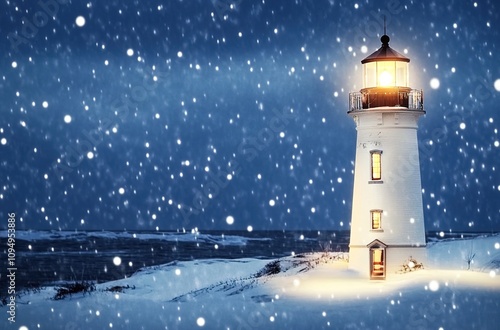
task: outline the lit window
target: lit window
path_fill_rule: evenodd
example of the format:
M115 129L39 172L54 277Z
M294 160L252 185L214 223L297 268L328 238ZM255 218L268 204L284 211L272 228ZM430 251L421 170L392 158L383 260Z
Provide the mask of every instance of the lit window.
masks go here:
M370 151L371 155L371 179L374 180L381 180L381 157L382 151L378 150Z
M370 211L371 219L371 229L373 230L377 230L382 228L381 225L382 210L372 210Z

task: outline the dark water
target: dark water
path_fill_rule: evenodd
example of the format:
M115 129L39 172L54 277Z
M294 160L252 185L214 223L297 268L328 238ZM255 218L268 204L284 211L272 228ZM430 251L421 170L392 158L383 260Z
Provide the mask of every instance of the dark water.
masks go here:
M167 263L173 261L181 261L216 258L243 258L247 257L268 258L275 258L297 253L323 251L326 244L331 251L348 251L349 232L332 231L326 232L311 231L303 232L263 231L233 231L229 232L207 231L199 235L185 234L175 234L179 241L171 238L166 239L157 233L136 233L138 238L128 237L101 237L83 233L67 237L58 237L52 238L44 237L35 239L20 236L16 240L16 289L36 287L67 281L80 281L84 280L100 282L124 278L131 275L142 267ZM7 284L5 273L7 266L6 248L4 248L4 257L0 263L2 278L1 297L7 294ZM115 257L121 257L121 264L117 266L112 262ZM141 236L148 235L146 240Z
M327 249L331 251L348 251L349 231L250 231L207 231L198 235L169 233L168 239L156 232L137 232L135 239L131 234L94 232L80 233L67 237L54 233L53 237L44 236L18 237L16 241L16 289L36 287L67 281L94 281L98 283L123 278L131 275L142 267L167 263L174 261L185 261L199 259L222 258L243 258L247 257L266 258L274 258L286 256L296 253L323 251ZM4 244L4 256L0 262L1 290L0 297L5 296L7 292L7 280L5 276L7 267L7 250ZM439 233L427 233L428 241L453 238L465 238L477 236L478 233L461 234ZM112 262L115 257L121 257L121 264L117 266Z

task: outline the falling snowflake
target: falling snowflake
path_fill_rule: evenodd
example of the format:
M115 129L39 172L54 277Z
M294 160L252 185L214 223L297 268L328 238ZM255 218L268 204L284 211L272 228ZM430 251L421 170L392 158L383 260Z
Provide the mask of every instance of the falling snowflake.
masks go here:
M113 264L116 266L122 265L121 264L122 261L120 257L117 256L113 258Z
M434 89L438 89L440 86L440 82L438 78L432 78L429 83L431 88Z
M85 25L86 21L84 17L82 16L78 16L75 20L76 25L79 27L83 27Z
M203 317L199 317L196 322L199 327L201 327L205 326L205 322L206 323L204 318Z

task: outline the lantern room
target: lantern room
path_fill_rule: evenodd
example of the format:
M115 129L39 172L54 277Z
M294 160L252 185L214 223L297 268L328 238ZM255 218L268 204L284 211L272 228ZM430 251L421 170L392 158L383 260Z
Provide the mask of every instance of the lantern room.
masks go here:
M389 43L390 39L387 35L383 35L381 39L382 43L382 47L372 54L360 62L363 64L363 88L386 87L409 87L409 82L408 65L411 60L389 47Z
M381 38L382 46L376 51L361 61L363 68L362 72L363 76L363 88L358 92L350 93L350 111L355 111L383 107L400 107L415 110L423 111L423 96L422 91L412 89L409 85L409 65L410 59L391 48L389 45L390 38L385 33Z

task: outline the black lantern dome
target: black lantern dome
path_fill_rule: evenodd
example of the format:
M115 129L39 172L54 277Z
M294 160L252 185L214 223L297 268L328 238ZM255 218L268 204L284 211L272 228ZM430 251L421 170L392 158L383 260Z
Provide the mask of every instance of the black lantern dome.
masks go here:
M390 37L384 34L381 38L382 46L376 51L361 61L362 65L363 64L376 61L395 61L410 62L410 59L401 54L393 49L389 45Z

